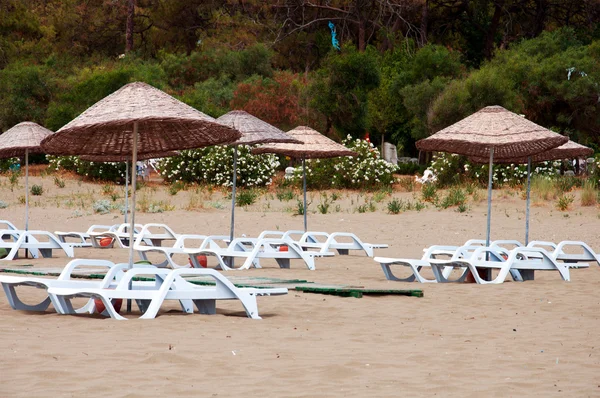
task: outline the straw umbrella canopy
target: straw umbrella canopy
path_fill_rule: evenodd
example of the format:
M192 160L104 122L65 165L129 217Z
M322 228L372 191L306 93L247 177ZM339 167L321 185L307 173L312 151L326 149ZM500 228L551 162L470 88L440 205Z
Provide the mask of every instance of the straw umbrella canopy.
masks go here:
M555 148L549 150L526 158L503 159L498 163L523 164L527 164L527 177L526 200L525 245L529 244L529 230L530 208L531 171L531 162L538 162L558 160L581 157L592 155L594 151L590 148L579 144L569 140L567 143ZM469 159L477 163L486 163L488 160L481 158L471 158Z
M447 152L455 153L472 157L489 159L488 200L486 242L489 246L490 239L491 205L493 160L497 161L509 158L525 157L537 154L559 146L567 142L568 138L555 133L499 106L488 106L427 138L417 141L416 145L419 150Z
M125 187L125 196L124 200L125 204L124 217L124 223L127 223L128 213L128 194L129 172L129 162L133 159L131 155L127 156L121 155L83 155L79 159L92 162L124 162L126 166ZM161 153L138 153L137 160L146 160L150 159L174 156L178 155L178 152L174 151L168 151Z
M29 154L43 153L40 143L46 137L54 133L53 132L33 122L22 122L8 130L0 136L0 158L20 157L25 156L25 165L26 179L25 188L26 192L25 199L26 208L25 215L25 230L28 230L28 217L29 213L28 202L29 193L28 182L28 160Z
M272 125L242 110L235 110L227 113L216 119L217 122L235 129L243 134L234 144L232 190L232 204L230 234L230 240L234 239L235 213L236 188L237 180L237 145L251 145L269 143L292 143L301 144L302 142L294 138Z
M99 101L52 135L42 141L42 148L48 153L63 155L108 155L131 156L133 169L139 153L159 153L167 151L202 147L233 142L241 136L239 132L215 122L213 118L187 105L158 89L142 82L135 82L126 85L112 94ZM133 179L132 188L133 209L130 223L129 266L133 265L133 233L135 218L136 179Z
M306 174L305 159L330 158L344 156L357 156L356 152L350 150L344 146L333 141L310 127L300 126L290 131L287 134L299 140L303 144L268 144L262 145L252 150L253 154L270 153L275 153L302 159L303 175L304 223L304 230L307 231L307 210L306 187Z

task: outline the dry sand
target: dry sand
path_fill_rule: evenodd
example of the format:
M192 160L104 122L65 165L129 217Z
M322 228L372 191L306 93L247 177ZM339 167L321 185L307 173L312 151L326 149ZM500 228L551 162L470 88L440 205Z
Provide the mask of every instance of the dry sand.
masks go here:
M600 267L593 263L589 269L572 270L570 283L562 281L557 272L538 272L535 281L488 286L469 284L428 284L387 282L378 264L361 254L318 260L315 272L294 261L290 270L278 269L274 263L263 262L264 268L226 273L230 275L260 276L389 289L424 289L424 298L393 296L346 298L290 291L287 296L258 298L262 320L246 319L239 302L218 303L217 316L183 315L176 311L164 311L152 321L133 320L121 322L91 316L59 316L50 309L44 313L29 313L11 310L4 295L0 295L0 397L64 397L98 396L121 397L172 396L232 397L445 396L600 396L599 289ZM419 257L425 247L431 244L458 244L485 234L485 202L474 203L466 214L432 208L395 215L385 214L386 197L376 212L360 214L352 211L364 197L354 192L339 199L340 213L309 215L309 228L315 230L354 232L368 242L389 244L391 248L377 251L382 256ZM31 229L85 230L90 224L114 224L121 218L116 211L105 215L91 214L91 201L101 198L101 186L68 180L66 189L54 187L51 177L32 179L44 184L45 194L32 200ZM229 223L229 205L218 193L203 198L205 210L185 211L191 201L186 191L170 197L163 189L144 188L148 200L167 200L176 210L155 214L139 213L137 222L164 222L180 233L227 233ZM532 237L539 240L583 240L600 250L598 208L578 208L564 214L548 205L533 208ZM302 219L282 210L296 203L266 198L256 205L237 213L237 233L254 236L264 229L299 229ZM524 203L518 196L496 194L492 223L493 239L523 239ZM0 193L11 206L0 211L0 219L9 219L21 226L24 207L16 203L22 191L10 192L5 181ZM77 258L107 258L121 262L128 258L125 250L77 249ZM58 267L69 261L58 251L52 259L12 261L7 265L34 264L33 268ZM74 192L86 192L82 208L78 211ZM43 293L32 288L27 295L32 301ZM319 201L319 194L313 194L313 209ZM409 199L412 193L394 194Z

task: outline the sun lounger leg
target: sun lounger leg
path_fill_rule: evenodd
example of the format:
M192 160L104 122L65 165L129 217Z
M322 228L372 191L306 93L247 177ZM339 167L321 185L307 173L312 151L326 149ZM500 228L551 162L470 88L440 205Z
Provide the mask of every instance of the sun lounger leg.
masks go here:
M104 296L99 296L102 301L105 307L105 312L104 310L103 315L107 315L114 319L121 320L126 320L126 318L120 315L115 309L113 305L112 300Z
M194 307L194 303L193 300L189 300L187 299L183 300L180 300L180 305L182 309L182 311L186 313L190 313L190 314L194 312L193 307Z
M36 311L45 311L48 307L51 301L48 297L40 303L35 305L29 305L22 302L18 297L14 286L7 285L3 284L3 287L10 305L13 309L17 310Z
M511 268L510 273L512 277L515 282L523 282L524 280L521 271L520 271L516 269L512 269Z
M384 263L380 264L383 270L384 274L388 280L404 282L411 282L415 281L415 276L414 274L406 278L399 278L395 276L391 270L390 265L391 264L382 264Z
M135 299L136 303L141 313L145 313L147 310L151 300L147 300Z
M534 280L534 270L519 270L519 272L521 276L523 281L527 281Z
M262 319L258 314L258 310L256 298L256 295L252 293L240 294L239 293L238 297L242 303L246 311L248 317L255 319Z
M52 249L39 249L40 253L41 254L43 258L52 258Z
M290 259L276 259L277 262L280 267L281 268L285 269L289 269L290 267Z
M216 300L212 299L206 299L204 300L193 300L193 301L197 308L199 313L202 314L208 315L212 315L216 314Z

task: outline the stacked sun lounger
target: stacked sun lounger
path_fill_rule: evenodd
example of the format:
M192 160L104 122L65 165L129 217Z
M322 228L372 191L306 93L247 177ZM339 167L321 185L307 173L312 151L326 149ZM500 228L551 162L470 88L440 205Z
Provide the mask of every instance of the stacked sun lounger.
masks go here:
M374 259L380 264L387 279L395 281L418 281L422 283L441 282L460 282L464 280L467 273L471 273L477 283L502 283L510 273L515 281L533 280L533 272L547 270L559 271L561 277L566 281L570 280L569 268L582 268L589 267L588 262L597 262L600 266L600 258L585 242L575 241L565 241L555 244L551 242L533 241L526 246L517 241L511 240L500 240L491 242L490 247L485 247L485 241L479 240L470 240L463 246L433 246L426 249L422 259L390 258L378 257ZM412 271L412 275L405 278L399 278L391 271L394 265L406 266ZM498 274L494 279L487 280L478 274L480 269L497 270ZM430 268L436 279L427 279L420 271L425 268ZM578 248L580 252L576 253L567 252L567 248ZM458 276L450 281L449 276L458 269Z

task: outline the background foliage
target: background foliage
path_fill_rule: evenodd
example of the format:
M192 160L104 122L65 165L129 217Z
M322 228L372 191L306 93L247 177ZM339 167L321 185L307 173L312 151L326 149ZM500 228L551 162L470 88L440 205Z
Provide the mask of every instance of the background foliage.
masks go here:
M4 0L0 4L0 132L29 119L55 131L98 100L131 81L144 81L164 90L215 118L232 109L243 109L285 130L305 123L339 140L349 134L354 138L363 138L368 131L375 146L383 139L397 145L404 155L416 156L415 142L487 105L501 105L596 149L600 144L600 2L593 0L562 1L502 0L454 1L442 0L333 0L329 1L283 0L264 2L258 0L207 2L199 0L136 0L132 48L126 50L127 5L131 0ZM334 21L341 51L332 48L328 21Z

